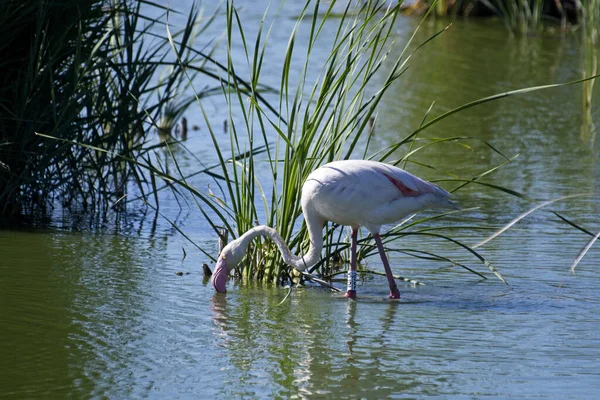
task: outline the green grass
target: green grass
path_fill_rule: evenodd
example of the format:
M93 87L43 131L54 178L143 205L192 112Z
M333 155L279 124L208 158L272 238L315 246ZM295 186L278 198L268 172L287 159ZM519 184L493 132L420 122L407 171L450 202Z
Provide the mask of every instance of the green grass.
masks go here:
M0 48L5 55L0 62L0 204L0 215L30 214L37 210L45 210L59 202L66 208L77 207L90 212L104 212L127 192L127 182L134 181L143 193L152 185L146 181L145 171L124 159L151 159L153 138L159 123L164 124L177 118L195 99L185 92L193 75L202 73L210 84L200 95L208 95L221 87L213 69L206 64L212 48L201 54L192 50L193 41L212 21L211 17L201 18L197 7L192 7L182 28L172 35L178 42L181 64L172 57L168 38L156 34L164 25L169 10L153 2L117 0L111 2L71 0L56 2L46 0L4 1L0 15ZM95 151L41 138L34 132L42 132L48 135L106 150ZM184 69L184 64L194 64L195 70Z

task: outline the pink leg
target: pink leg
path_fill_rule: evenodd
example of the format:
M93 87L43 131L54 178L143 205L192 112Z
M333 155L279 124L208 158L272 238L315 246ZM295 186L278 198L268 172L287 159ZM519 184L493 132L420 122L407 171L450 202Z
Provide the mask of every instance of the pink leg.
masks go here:
M389 285L390 289L390 298L395 299L400 299L400 294L399 290L397 286L391 270L388 259L385 253L384 247L379 234L372 234L376 242L383 264L385 270Z
M345 297L353 299L357 298L356 297L356 291L357 269L357 239L358 229L352 228L351 237L351 255L350 270L348 271L347 290Z

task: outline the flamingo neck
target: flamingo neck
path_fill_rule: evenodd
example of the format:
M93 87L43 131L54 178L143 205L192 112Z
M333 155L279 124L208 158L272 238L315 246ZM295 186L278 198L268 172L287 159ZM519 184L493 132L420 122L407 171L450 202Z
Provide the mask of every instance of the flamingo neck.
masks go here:
M316 216L305 213L305 219L309 235L310 242L310 246L306 254L302 256L298 256L294 255L278 232L274 229L265 225L255 226L235 241L239 243L239 247L245 252L251 241L257 236L266 236L272 239L276 244L280 252L285 263L298 270L302 271L316 264L320 260L323 245L322 230L322 220Z
M303 207L304 215L310 242L309 248L306 254L301 257L293 256L288 264L301 271L316 264L320 260L323 246L323 241L322 230L324 221L316 213L312 212L312 209Z

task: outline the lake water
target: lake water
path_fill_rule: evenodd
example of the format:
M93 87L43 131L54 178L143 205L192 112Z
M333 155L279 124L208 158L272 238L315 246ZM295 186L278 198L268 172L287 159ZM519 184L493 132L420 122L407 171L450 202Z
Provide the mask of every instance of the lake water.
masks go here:
M426 398L455 399L504 398L595 399L600 395L600 243L594 246L572 274L569 268L590 237L564 223L546 209L536 212L481 249L509 282L510 287L491 276L487 281L441 263L390 253L393 272L427 283L422 286L400 285L402 300L389 301L385 277L371 277L358 288L359 298L354 302L316 287L294 290L289 300L278 306L287 289L229 283L227 296L217 295L203 278L201 264L209 261L164 220L133 206L128 214L109 216L106 223L56 211L44 229L6 229L0 231L0 398ZM506 186L541 201L582 192L592 194L555 203L551 208L596 234L600 229L599 149L594 126L600 122L597 105L585 112L581 84L509 98L461 113L423 133L426 137L466 135L485 139L509 156L521 153L514 162L486 178L487 182ZM579 34L547 34L511 38L501 25L488 20L456 20L447 32L424 48L381 105L376 122L375 146L384 147L405 136L417 126L433 100L435 114L483 96L517 88L582 78L582 64L589 56ZM535 204L474 184L456 193L462 207L481 207L444 221L453 237L471 245L492 232L459 227L476 225L497 229ZM411 170L430 179L447 177L442 170L471 178L502 161L481 142L471 141L472 151L459 146L434 146L419 155L418 161L436 166L437 171L411 166ZM192 204L182 207L165 191L160 209L203 248L216 251L216 240ZM416 247L454 258L485 274L488 270L474 258L446 242L409 237L391 244L393 248ZM298 9L293 4L280 12L280 28L271 39L273 63L278 63ZM186 145L208 162L212 161L203 130L192 135ZM399 42L406 41L419 20L402 17L398 22ZM216 123L226 118L220 98L205 100ZM262 9L249 3L243 15L249 26L260 21ZM421 41L447 24L447 20L425 24ZM203 123L196 106L187 115L190 125ZM181 152L184 171L193 172L196 164ZM382 270L378 258L369 259L370 268ZM203 189L207 183L200 177L192 184ZM594 101L600 95L596 83Z

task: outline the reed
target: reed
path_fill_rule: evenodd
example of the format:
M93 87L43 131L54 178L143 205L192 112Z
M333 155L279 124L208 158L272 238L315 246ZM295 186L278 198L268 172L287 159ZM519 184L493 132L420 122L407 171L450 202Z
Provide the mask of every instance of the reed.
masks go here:
M493 1L500 13L502 20L509 30L514 32L525 33L537 30L541 27L542 16L542 12L544 4L543 0L497 0Z
M154 33L165 24L168 10L154 2L117 0L111 2L70 0L57 2L47 0L15 1L4 1L0 21L0 48L4 56L0 64L0 215L30 214L39 210L43 212L58 202L67 208L76 207L90 212L105 211L128 191L127 182L136 182L142 194L146 189L144 171L124 159L150 159L152 136L159 120L166 122L166 117L180 115L195 98L185 94L190 76L185 76L182 64L172 59L169 40ZM178 41L182 63L200 65L193 73L206 75L218 87L213 71L205 65L205 56L191 51L195 35L212 22L211 18L200 19L198 7L193 6L189 12L185 26L173 35ZM86 144L106 152L65 144L69 141ZM36 135L35 131L68 141L50 141ZM203 92L210 93L210 87Z

